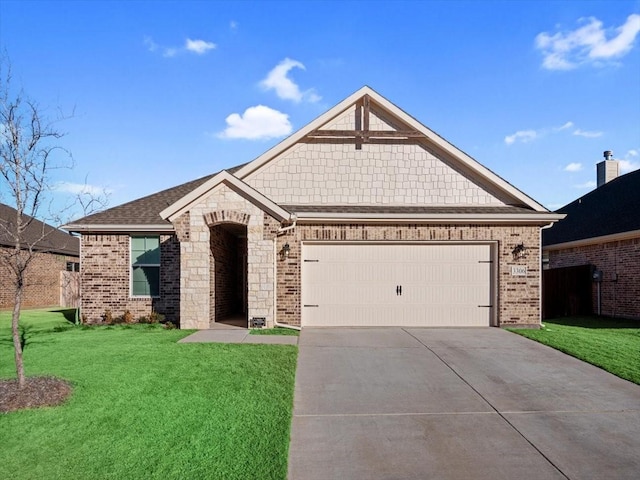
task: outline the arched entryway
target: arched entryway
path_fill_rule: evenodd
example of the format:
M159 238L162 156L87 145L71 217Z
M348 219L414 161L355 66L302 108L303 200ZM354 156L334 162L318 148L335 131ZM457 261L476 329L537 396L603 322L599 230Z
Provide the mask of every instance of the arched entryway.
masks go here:
M216 323L223 323L247 328L247 229L248 217L240 212L226 212L214 212L205 216L210 230L210 322L212 326Z

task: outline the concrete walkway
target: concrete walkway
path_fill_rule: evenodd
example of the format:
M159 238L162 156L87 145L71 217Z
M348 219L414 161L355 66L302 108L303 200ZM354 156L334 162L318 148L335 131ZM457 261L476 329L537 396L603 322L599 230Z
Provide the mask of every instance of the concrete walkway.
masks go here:
M373 328L369 329L303 329L300 338L289 461L289 480L370 479L529 479L640 479L640 387L550 348L497 328L463 329Z
M254 335L250 334L250 330L242 328L215 328L217 329L200 330L178 341L178 343L233 343L256 344L276 344L297 345L299 337L295 336L279 335Z

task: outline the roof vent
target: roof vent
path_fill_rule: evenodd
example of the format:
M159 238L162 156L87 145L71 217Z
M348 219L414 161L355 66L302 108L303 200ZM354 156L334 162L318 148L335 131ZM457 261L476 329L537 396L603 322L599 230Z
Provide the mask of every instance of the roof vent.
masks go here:
M619 176L619 162L613 159L613 152L609 150L602 152L605 160L597 164L597 186L598 188Z

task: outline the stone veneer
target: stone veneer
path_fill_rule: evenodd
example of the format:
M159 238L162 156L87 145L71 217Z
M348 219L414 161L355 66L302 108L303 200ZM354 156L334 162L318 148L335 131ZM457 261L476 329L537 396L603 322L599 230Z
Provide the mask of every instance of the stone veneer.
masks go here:
M274 247L272 239L265 239L264 224L264 212L259 208L226 186L216 187L212 192L190 207L188 216L181 216L174 223L179 238L184 239L180 243L180 315L182 328L207 329L216 319L210 314L216 310L211 308L211 250L210 229L218 223L234 223L247 225L247 317L265 317L268 326L273 326L274 258Z
M160 298L142 297L131 297L130 292L130 234L83 234L81 242L81 285L82 293L81 314L87 323L102 323L106 308L110 310L113 317L122 316L127 309L136 318L149 315L153 310L165 316L168 321L179 322L180 280L180 254L179 243L175 235L160 235L161 260L160 277ZM148 235L154 235L151 231Z
M601 293L601 314L607 316L640 319L640 237L629 239L562 249L548 249L549 268L558 268L583 265L592 265L603 272L603 280L600 285ZM594 281L592 288L592 302L595 311L597 303L597 285Z
M502 206L504 203L418 145L365 145L362 150L356 150L352 144L298 144L255 173L243 180L278 204L289 205L386 205L412 206L424 205L439 206L449 205Z
M300 297L301 283L301 241L380 241L443 242L450 241L495 242L497 246L498 272L497 284L498 294L498 325L503 327L516 325L531 327L540 326L540 261L539 250L540 228L536 226L441 225L298 225L297 229L277 238L277 250L280 251L285 243L290 243L290 256L285 259L278 259L277 268L278 273L277 294L277 321L294 325L301 325ZM514 261L511 250L521 242L527 247L525 259ZM511 269L513 265L527 266L527 275L522 277L512 275Z

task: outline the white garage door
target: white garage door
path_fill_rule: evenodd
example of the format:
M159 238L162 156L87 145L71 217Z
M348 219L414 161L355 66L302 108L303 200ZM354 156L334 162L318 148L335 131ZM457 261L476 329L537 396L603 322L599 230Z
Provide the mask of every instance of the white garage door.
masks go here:
M302 251L302 326L489 326L491 313L491 245L453 244L449 245L367 244L304 244Z

